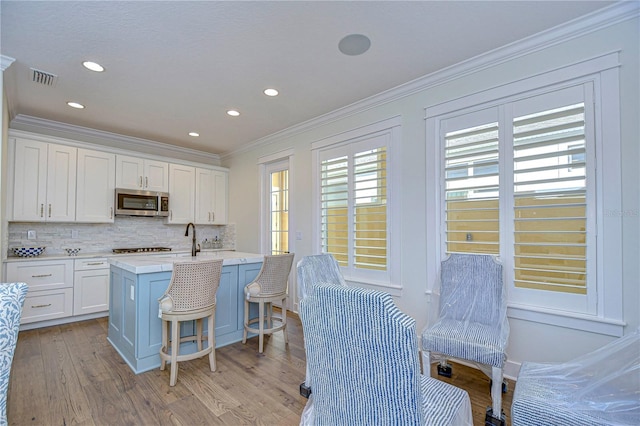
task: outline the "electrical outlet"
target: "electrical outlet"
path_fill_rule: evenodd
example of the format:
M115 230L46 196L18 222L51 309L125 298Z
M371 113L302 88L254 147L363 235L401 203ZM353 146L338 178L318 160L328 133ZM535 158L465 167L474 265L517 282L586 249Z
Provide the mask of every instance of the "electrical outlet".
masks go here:
M27 239L32 240L36 239L36 231L34 230L28 230L27 233Z
M71 229L71 238L73 239L77 239L79 237L79 233L78 230L73 229L72 231Z

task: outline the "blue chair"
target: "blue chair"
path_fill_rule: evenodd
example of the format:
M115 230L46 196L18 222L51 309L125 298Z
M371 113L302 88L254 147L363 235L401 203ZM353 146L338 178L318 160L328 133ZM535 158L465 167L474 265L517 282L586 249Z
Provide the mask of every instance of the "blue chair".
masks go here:
M636 331L612 342L599 349L565 363L540 363L524 362L518 375L511 408L512 426L531 426L544 425L581 426L640 425L640 330Z
M312 379L313 389L302 415L301 424L334 425L472 425L471 406L467 392L441 381L421 375L415 321L400 311L395 305L390 294L330 283L313 285L306 288L306 295L300 302L299 310L303 328L308 371Z
M442 358L439 373L450 376L450 367L447 363L447 358L455 358L479 364L481 368L489 367L490 372L485 371L492 379L492 407L488 410L486 420L488 424L505 424L502 409L503 367L506 360L506 349L509 333L506 304L506 293L503 282L502 266L493 255L452 254L441 263L439 308L436 321L423 329L422 338L423 367L430 371L431 355L437 352Z
M6 410L7 398L12 361L17 343L22 310L28 287L26 283L0 283L0 426L8 425Z
M316 284L334 284L346 286L346 283L341 273L339 265L335 258L330 254L320 254L318 255L311 255L303 257L297 264L297 276L298 294L301 299L305 297L307 289ZM308 399L311 392L311 379L307 368L305 380L300 386L300 394Z

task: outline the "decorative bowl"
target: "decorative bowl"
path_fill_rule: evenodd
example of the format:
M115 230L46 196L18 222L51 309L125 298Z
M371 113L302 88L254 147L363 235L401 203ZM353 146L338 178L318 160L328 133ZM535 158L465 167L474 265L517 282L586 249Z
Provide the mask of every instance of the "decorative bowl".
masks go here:
M82 249L78 248L66 248L65 250L69 256L76 256L79 252Z
M12 249L15 255L22 257L35 257L40 255L44 251L46 247L22 247L20 248L14 248Z

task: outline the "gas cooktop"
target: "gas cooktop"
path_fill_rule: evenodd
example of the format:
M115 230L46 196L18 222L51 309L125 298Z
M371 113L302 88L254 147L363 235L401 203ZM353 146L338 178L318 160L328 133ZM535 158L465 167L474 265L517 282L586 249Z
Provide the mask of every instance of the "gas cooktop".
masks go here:
M112 251L117 254L132 253L136 253L157 252L164 252L171 251L171 248L163 247L143 247L141 248L114 248Z

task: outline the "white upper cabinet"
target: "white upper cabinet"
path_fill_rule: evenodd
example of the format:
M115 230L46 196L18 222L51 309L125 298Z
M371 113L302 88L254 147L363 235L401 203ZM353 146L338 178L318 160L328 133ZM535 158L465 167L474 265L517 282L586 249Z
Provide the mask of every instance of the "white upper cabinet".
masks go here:
M155 160L149 160L140 158L121 155L116 155L116 187L120 188L144 190L160 192L168 192L169 186L169 171L168 163Z
M116 158L115 154L79 148L78 153L77 178L76 222L99 223L114 223L115 184Z
M186 224L194 221L195 195L195 167L176 164L169 164L169 216L166 223L177 224Z
M195 168L196 175L195 188L196 197L195 198L195 224L226 224L227 194L227 173L222 171L202 168Z
M15 143L13 194L13 220L17 221L52 222L70 222L75 220L77 148L26 139L16 138Z

